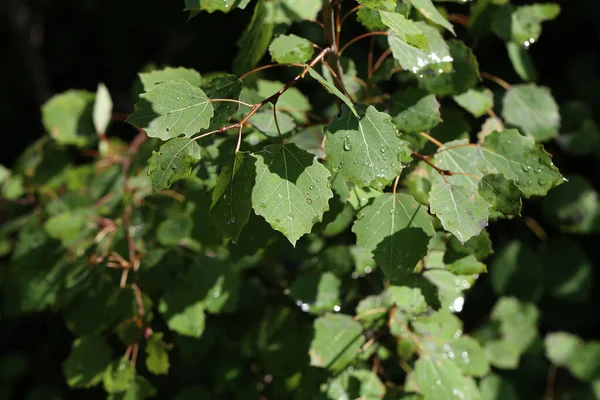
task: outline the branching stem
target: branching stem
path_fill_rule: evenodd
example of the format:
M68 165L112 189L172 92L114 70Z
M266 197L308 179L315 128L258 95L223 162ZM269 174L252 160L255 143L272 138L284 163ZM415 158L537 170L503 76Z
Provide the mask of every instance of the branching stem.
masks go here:
M245 102L233 99L211 99L209 100L211 103L222 102L228 102L240 104L251 108L254 105Z
M389 32L380 31L376 31L374 32L368 32L364 34L358 36L354 38L345 44L339 51L339 55L341 55L346 48L347 48L354 43L364 38L377 35L388 36Z
M506 90L510 90L511 89L511 85L497 76L490 74L486 72L481 72L480 75L484 78L492 81L496 83L502 87Z

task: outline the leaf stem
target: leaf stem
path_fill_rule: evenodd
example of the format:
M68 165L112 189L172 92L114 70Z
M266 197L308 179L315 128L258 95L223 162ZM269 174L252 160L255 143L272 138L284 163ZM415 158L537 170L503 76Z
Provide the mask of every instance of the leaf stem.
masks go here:
M322 13L324 28L324 35L326 44L330 50L327 55L327 60L326 60L340 78L338 82L334 81L335 86L344 93L346 93L342 79L343 73L339 57L342 51L338 51L338 29L340 20L335 18L334 5L338 5L337 0L329 0L324 2Z
M466 143L454 145L446 147L443 147L443 144L440 143L440 147L436 153L433 154L436 155L446 151L458 148L465 147L477 147L478 145L479 144L471 143Z
M469 21L469 17L463 14L448 14L446 18L451 22L455 22L466 27L467 26Z
M276 109L277 111L276 105L277 104L273 103L273 115L276 128L279 136L281 146L282 144L282 147L284 143L280 128L278 121L277 114Z
M354 43L362 39L367 37L379 35L388 36L389 32L380 31L377 31L373 32L368 32L360 35L352 39L343 46L342 47L339 51L339 55L341 55L346 48L347 48Z
M348 11L341 19L340 24L340 27L348 17L353 13L359 10L362 6L363 5L357 5L357 6Z
M399 180L400 176L397 176L395 179L393 186L393 194L395 195L397 191L397 187Z
M496 83L502 87L506 90L510 90L511 89L511 85L497 76L490 74L486 72L481 72L480 75L484 78L492 81Z
M430 161L430 157L426 155L423 155L417 152L412 151L413 156L418 158L422 160L431 167L433 168L439 173L443 176L451 176L455 174L451 171L439 168Z
M238 78L242 80L248 76L260 71L263 70L276 67L280 67L284 66L289 67L291 66L296 67L304 67L304 64L292 63L272 63L274 64L270 64L259 67L247 72Z
M536 220L529 216L524 218L524 222L528 227L540 240L544 241L548 239L548 236L546 232L543 228Z
M251 108L254 105L239 100L231 99L211 99L209 100L211 103L222 102L230 102L240 104Z
M421 131L420 133L419 131L419 135L425 138L435 144L438 148L443 147L443 144L439 141L430 135L426 133Z
M381 55L377 60L374 65L372 70L372 74L373 74L380 68L382 64L385 60L392 52L391 48L388 48L385 52L381 54Z

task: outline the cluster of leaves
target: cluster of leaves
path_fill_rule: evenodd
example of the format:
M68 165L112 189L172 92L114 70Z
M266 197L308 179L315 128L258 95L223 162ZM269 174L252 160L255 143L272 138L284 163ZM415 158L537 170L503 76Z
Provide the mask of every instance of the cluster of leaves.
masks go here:
M488 320L467 333L459 317L467 292L489 268L484 262L493 254L488 223L520 217L523 200L547 195L541 205L547 222L563 232L592 233L600 229L597 193L583 177L564 179L541 144L554 139L565 152L577 155L600 154L597 128L585 104L571 101L559 109L549 89L535 84L536 73L526 49L539 39L542 22L557 17L560 8L552 3L516 7L503 0L475 1L466 32L480 36L494 34L504 41L516 72L527 83L512 85L481 71L474 51L459 40L444 11L429 0L358 0L358 7L337 2L272 0L186 0L185 7L192 14L254 7L253 17L240 40L232 73L201 74L192 69L168 67L141 72L135 89L140 98L127 121L138 133L128 142L106 133L115 125L110 94L102 84L95 93L73 90L56 95L42 107L44 125L49 135L28 147L11 170L0 168L2 203L10 217L0 228L0 253L11 260L2 271L3 318L50 309L60 314L76 339L62 367L67 385L74 389L104 388L110 399L164 398L174 386L177 399L207 398L438 399L511 399L535 389L511 373L535 359L535 369L564 368L581 383L582 396L600 395L599 344L559 331L540 338L538 302L545 297L574 302L588 302L591 289L591 264L577 243L566 236L551 237L537 250L516 238L503 246L492 259L489 278L497 299ZM375 49L381 56L359 73L358 61L343 55L354 39L339 47L343 9L362 24ZM268 52L275 63L296 73L287 83L258 78L256 66ZM318 43L287 31L294 23L319 17L325 31ZM331 106L321 112L312 109L310 98L296 87L308 81L318 85L317 96L329 96ZM20 354L11 352L0 364L8 371ZM501 89L484 87L482 75L500 84ZM11 374L1 375L9 397ZM567 256L574 268L559 268ZM153 375L169 375L165 386Z

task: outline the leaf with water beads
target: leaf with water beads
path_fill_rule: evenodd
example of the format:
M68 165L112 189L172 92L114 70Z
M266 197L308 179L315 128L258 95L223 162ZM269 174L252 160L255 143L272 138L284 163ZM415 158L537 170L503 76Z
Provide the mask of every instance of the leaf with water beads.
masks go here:
M483 177L479 184L479 195L490 204L493 209L505 215L512 216L520 216L521 208L522 203L521 199L523 194L513 181L507 179L501 174L491 174Z
M475 399L480 399L479 391L472 378L464 377L461 370L453 361L429 354L422 354L415 364L413 370L409 375L407 379L407 389L411 390L415 390L422 394L428 399L452 399L456 398Z
M428 46L427 39L423 32L415 22L406 18L404 15L393 12L380 11L381 21L401 38L409 44L416 47L424 50L428 50Z
M430 211L439 217L445 229L453 234L463 243L472 237L478 235L480 231L488 225L488 218L490 205L480 197L473 191L462 186L436 182L432 186L430 193Z
M149 137L154 137L166 140L182 135L189 137L209 126L210 120L213 116L213 106L209 99L203 91L184 80L172 81L157 84L148 92L140 95L140 100L135 106L134 111L126 121L137 127L145 130Z
M200 148L194 140L187 138L174 138L163 144L160 148L158 152L154 151L148 161L148 175L151 178L153 191L169 188L175 181L187 179L191 174L191 168L201 159Z
M267 145L262 151L252 154L256 159L256 181L252 193L252 204L256 214L263 216L272 227L286 236L293 246L301 236L310 232L314 224L322 220L323 213L329 209L328 200L334 196L329 187L328 180L330 173L312 154L300 149L295 144L275 145Z
M334 170L338 170L348 180L361 187L369 186L381 191L401 172L404 167L412 161L411 154L408 143L400 139L399 134L391 121L391 117L383 112L379 112L374 106L358 105L356 107L359 117L354 116L347 107L343 107L342 114L326 127L326 136L325 153Z
M394 93L391 98L390 103L390 114L396 127L403 132L418 132L428 130L434 127L442 121L440 113L440 105L435 96L420 88L408 88L408 89Z
M486 136L484 143L479 145L477 153L477 167L485 174L501 173L508 179L513 180L518 188L523 192L526 198L536 195L544 195L553 187L563 183L562 177L552 162L550 156L541 145L537 145L532 138L521 136L517 130L512 129L501 132L496 132Z

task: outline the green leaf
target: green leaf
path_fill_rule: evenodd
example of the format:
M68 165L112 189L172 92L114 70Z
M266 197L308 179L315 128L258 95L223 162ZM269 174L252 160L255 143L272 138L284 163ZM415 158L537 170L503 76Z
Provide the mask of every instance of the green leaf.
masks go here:
M560 14L560 6L556 4L551 3L547 4L534 4L526 6L515 7L511 5L506 5L493 15L492 30L502 39L506 41L512 41L520 45L527 47L538 41L542 31L541 23L555 19Z
M284 143L293 143L301 149L313 154L320 159L324 158L324 151L322 146L324 135L323 131L324 125L315 125L306 128L298 132L294 133L294 135L284 140Z
M290 288L290 295L296 300L296 304L305 312L309 312L317 314L321 314L328 311L340 311L340 280L333 273L327 272L319 275L315 274L301 276L293 282Z
M490 278L491 284L495 292L500 295L516 296L522 300L536 301L540 299L544 290L543 284L544 274L544 268L541 263L539 257L529 248L519 241L513 240L496 254L490 266Z
M162 144L158 151L153 151L151 156L148 160L148 175L151 178L153 191L156 191L169 188L175 182L179 180L185 180L189 178L191 174L192 168L201 158L200 148L195 140L182 137L172 139Z
M95 95L86 91L76 90L70 90L54 96L45 103L42 107L42 119L44 127L50 136L57 142L64 145L73 145L81 148L90 144L96 138L96 131L93 120L93 111Z
M521 352L517 346L510 342L505 340L490 340L484 345L486 356L490 364L497 368L504 369L517 369L520 360Z
M193 12L197 12L204 11L211 13L217 11L227 13L236 8L244 9L250 2L252 0L185 0L185 11L191 11L191 17L194 16Z
M182 67L165 67L164 69L140 73L139 77L142 83L145 93L154 88L155 85L167 82L168 81L177 81L184 80L191 84L192 86L199 87L202 81L201 76L196 70Z
M299 22L305 20L314 20L322 7L322 0L274 0L265 3L265 5L267 12L266 22L274 24L285 24L289 25L293 22Z
M480 274L488 271L486 265L477 260L476 256L471 254L465 257L459 259L447 265L447 269L454 274L461 275L467 275ZM470 240L475 239L471 238Z
M165 315L169 329L182 335L191 337L200 338L205 328L205 311L204 304L200 302L190 305L182 310L173 312L174 311L169 310L169 305L162 301L158 310Z
M546 293L558 300L571 303L587 301L592 293L593 285L593 264L586 254L580 243L567 236L557 235L551 237L544 245L541 254L542 263L544 266Z
M414 23L424 34L429 47L428 50L423 50L410 45L395 33L388 35L388 42L392 51L394 58L399 62L403 69L416 73L421 73L427 70L427 73L442 73L438 70L449 72L452 67L450 63L453 61L448 46L442 37L439 31L423 22Z
M314 325L314 337L311 343L309 353L311 366L326 368L335 373L339 372L346 368L357 356L362 345L365 341L362 331L362 326L350 316L341 314L327 314L315 320Z
M495 400L493 399L501 400L517 400L518 398L517 394L513 386L509 380L501 378L499 375L491 374L480 380L479 388L482 400Z
M292 131L296 126L294 121L290 116L283 112L277 110L277 124L272 111L260 111L254 114L249 121L256 129L268 136L273 137L278 137L280 132L283 135Z
M472 50L460 41L456 40L452 40L448 42L450 56L452 63L452 69L444 72L444 68L440 68L438 72L429 70L419 75L419 85L431 93L442 96L447 95L457 95L463 93L472 88L480 81L479 66L478 62Z
M470 337L464 336L454 340L448 344L449 350L455 356L451 358L449 353L447 353L450 359L452 359L465 374L475 377L481 377L486 375L490 372L490 368L485 356L484 350L477 341Z
M489 204L473 193L473 191L462 186L448 184L437 182L432 185L430 193L430 211L439 217L445 229L455 235L457 239L463 243L480 233L483 228L488 225Z
M233 63L233 70L236 76L242 75L255 67L265 54L271 41L274 27L272 22L268 21L268 11L263 0L258 0L256 4L252 18L236 44L239 49Z
M461 371L457 365L451 361L442 358L438 359L428 354L424 354L416 362L413 370L407 379L407 387L411 389L415 386L418 392L422 394L428 399L453 399L457 398L474 399L480 399L477 387L472 379L463 377Z
M357 236L357 243L366 250L374 253L374 259L382 268L386 276L393 284L400 283L407 273L411 273L417 263L427 252L429 236L433 236L434 232L431 218L427 213L425 207L416 202L412 196L404 194L395 194L385 193L376 198L374 202L361 210L362 217L355 221L352 230Z
M279 145L275 144L267 146L261 151L253 154L256 159L256 181L252 193L252 204L256 214L264 217L274 229L284 234L293 245L305 234L310 232L314 224L322 220L323 213L329 209L328 201L334 196L328 185L329 171L315 159L313 155L300 149L293 144Z
M102 375L104 371L110 363L111 359L111 352L110 348L104 339L98 336L87 336L76 339L73 343L73 347L68 357L63 364L63 369L69 388L87 388L97 385L102 379Z
M98 86L95 98L93 113L93 120L95 129L98 134L105 133L108 126L112 118L112 113L113 103L107 88L102 82Z
M507 42L506 45L508 54L514 69L522 80L530 82L538 80L538 76L533 61L526 48L525 48L519 44L512 42Z
M214 114L213 106L204 92L200 88L192 86L188 81L181 80L177 82L171 81L157 84L146 93L140 95L140 100L135 106L134 111L127 120L131 124L146 131L149 137L154 137L166 140L182 135L189 137L208 127Z
M331 82L327 80L311 67L307 65L308 71L312 78L313 78L323 85L328 91L336 96L343 101L356 117L358 118L358 113L354 105L350 99L336 88Z
M237 240L242 230L248 221L252 207L251 197L256 175L255 164L255 158L245 153L237 152L228 163L224 165L218 178L212 196L211 212L210 212L212 224L232 239Z
M306 113L312 108L306 96L295 87L291 87L282 94L277 101L277 107L286 109L286 113L294 117L295 120L299 122L307 122ZM274 81L258 80L257 85L258 94L261 98L265 98L269 97L275 93L280 91L280 89L286 85L282 82ZM272 107L270 104L264 107Z
M349 371L344 371L330 381L327 390L328 399L354 399L359 398L363 400L373 400L382 399L386 391L386 387L375 372L364 369Z
M178 216L162 221L158 226L156 236L160 244L167 246L174 246L179 245L179 242L184 239L190 237L193 226L193 221L187 216Z
M488 110L493 108L494 104L494 99L492 91L486 88L480 89L471 89L459 95L452 97L456 102L475 117L477 118L482 116L487 113Z
M547 334L544 341L547 358L559 367L567 367L574 361L574 357L577 353L579 347L583 345L583 341L575 335L564 332L556 332Z
M425 35L418 25L401 14L392 12L380 11L381 21L389 28L396 33L397 37L403 40L409 44L425 51L429 50L429 46ZM391 2L395 4L395 1Z
M591 184L582 176L576 175L569 177L568 182L565 178L565 183L549 192L547 196L542 200L542 212L546 221L565 232L584 233L600 232L600 200L597 192Z
M395 10L397 1L393 0L357 0L362 6L376 10L389 11L393 12Z
M396 127L402 132L417 132L426 131L434 127L442 121L440 113L440 105L435 96L420 88L408 88L408 89L394 93L390 100L390 114Z
M312 44L309 40L291 34L289 35L280 35L273 41L269 47L269 51L274 62L281 63L303 63L311 58L314 52L314 48Z
M202 83L200 87L210 99L226 99L239 100L242 90L242 81L233 75L221 75ZM240 106L236 102L221 101L212 103L214 112L214 116L211 118L209 127L200 131L200 132L217 130L224 126L229 120L232 115L236 113Z
M137 375L134 381L130 384L128 389L123 393L110 394L107 398L107 400L144 400L148 398L153 398L156 394L156 389L143 376Z
M367 30L372 31L381 31L386 29L387 27L382 21L379 11L371 8L365 7L360 7L356 13L357 19Z
M412 315L417 315L425 313L428 309L428 305L424 297L419 288L412 288L404 286L391 286L387 288L386 292L392 302L404 313Z
M425 17L435 23L442 26L448 30L454 35L456 36L452 24L442 16L430 0L409 0L410 3Z
M536 142L543 142L558 136L560 121L560 116L558 107L548 88L538 86L534 84L524 84L522 85L514 85L507 91L503 100L503 107L502 114L506 122L522 129L525 134L534 138Z
M154 332L146 342L146 366L150 372L156 375L164 374L168 374L170 364L169 362L168 351L171 347L162 341L163 333L158 333Z
M103 381L104 389L109 393L119 393L128 390L135 378L136 372L130 360L123 358L119 360L115 361L109 365L104 372L103 377Z
M512 180L507 180L502 174L490 174L483 177L479 184L479 195L492 206L493 209L500 212L505 215L514 216L520 216L522 203L521 198L523 194L519 188L515 184Z
M524 194L526 198L536 195L544 195L553 187L563 183L562 177L552 162L549 154L545 152L541 145L536 145L532 138L521 136L517 130L512 129L501 132L496 132L486 136L485 141L480 147L477 156L477 165L484 174L502 173L507 179L513 180L517 186Z
M399 135L391 120L390 116L377 110L374 106L357 105L358 118L350 113L348 108L344 107L341 116L335 118L331 124L326 128L326 135L325 152L334 170L339 170L346 179L361 187L369 186L381 191L394 179L411 160L411 152L406 142L400 139Z

